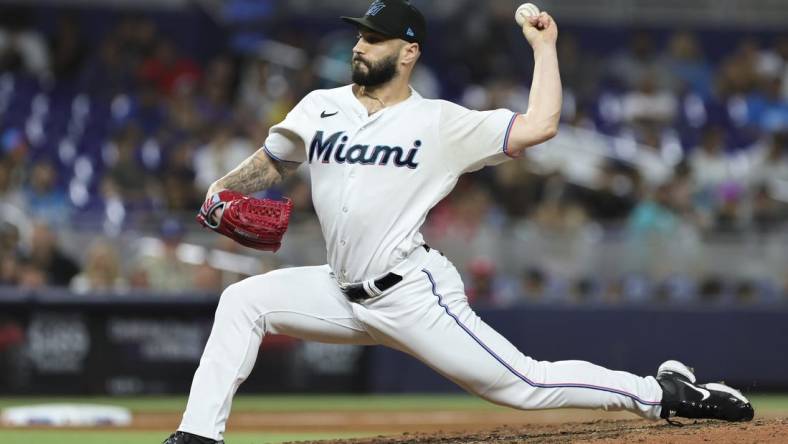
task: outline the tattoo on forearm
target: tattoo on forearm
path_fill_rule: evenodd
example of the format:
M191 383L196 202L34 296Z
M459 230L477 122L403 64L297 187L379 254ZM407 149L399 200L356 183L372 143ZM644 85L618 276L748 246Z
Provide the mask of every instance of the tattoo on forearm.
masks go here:
M263 149L260 149L237 167L217 182L222 188L239 192L245 194L249 194L265 190L283 179L289 172L288 168L280 165L276 162L270 159Z

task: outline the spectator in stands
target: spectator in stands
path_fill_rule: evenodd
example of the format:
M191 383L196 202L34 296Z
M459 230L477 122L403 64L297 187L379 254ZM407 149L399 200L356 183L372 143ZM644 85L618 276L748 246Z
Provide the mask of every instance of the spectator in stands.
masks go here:
M761 74L759 71L760 61L760 44L754 37L746 36L741 39L737 45L734 51L730 54L725 62L729 65L735 65L740 69L735 69L729 73L730 79L733 83L734 89L737 93L745 95L756 90L759 85L759 81Z
M782 97L784 101L788 101L788 35L784 34L775 39L774 50L776 57L778 57L778 65L781 61L781 69L782 73L780 75L782 79Z
M623 303L625 300L624 294L625 290L625 277L617 277L608 281L602 295L602 302L611 305L617 305Z
M747 98L747 114L748 123L766 133L772 131L788 130L788 102L782 98L782 76L775 73L760 76L758 80L758 88L750 93Z
M699 302L709 304L714 304L720 302L725 296L725 288L724 281L719 276L711 275L704 278L701 282L699 288Z
M720 234L736 235L744 233L746 229L746 222L742 202L745 196L745 190L741 185L735 182L727 182L719 186L717 190L718 197L717 198L718 206L712 228L715 233Z
M14 173L11 168L11 162L0 157L0 201L4 204L11 205L18 208L24 208L24 198L18 186L18 178L13 177Z
M185 231L183 225L175 219L166 219L160 226L161 251L145 257L140 258L139 263L140 270L144 270L145 279L151 290L169 293L184 292L193 289L194 278L192 266L181 261L178 255L178 248L181 244ZM143 282L142 278L138 276L135 281L137 285Z
M196 174L193 164L198 142L196 138L188 138L175 144L168 154L166 165L161 175L167 208L172 211L183 212L192 212L199 207L204 199L204 190L196 186Z
M653 125L660 129L672 122L676 114L678 105L677 98L670 90L658 86L656 71L643 71L638 82L634 84L634 88L623 95L622 102L622 111L624 120L630 124L641 125Z
M261 60L254 60L248 62L243 70L236 100L243 119L253 125L259 125L262 130L259 141L264 139L269 127L281 121L294 104L292 103L293 87L286 77L282 69L278 69Z
M759 302L759 296L758 291L754 282L748 279L744 279L736 283L733 293L735 303L742 305L750 305Z
M201 71L199 65L188 57L180 53L173 42L165 38L158 41L152 56L145 60L141 65L139 74L141 79L152 83L156 85L160 93L167 95L189 91L193 91L198 83L201 76Z
M646 78L656 91L671 87L671 76L656 50L653 36L648 32L640 31L628 39L629 47L613 56L608 62L609 74L622 86L631 91L643 85Z
M92 94L97 97L108 99L127 92L133 91L136 79L133 65L130 60L124 58L119 42L111 34L103 38L99 43L98 51L84 65L80 77L80 85L82 90Z
M475 238L485 223L492 222L495 214L494 202L490 193L485 186L469 178L462 179L458 187L463 192L455 193L431 212L428 230L436 239L449 238L468 242Z
M218 122L227 121L233 117L231 100L233 97L232 90L234 81L236 76L234 63L229 56L225 55L216 57L210 61L206 69L205 74L200 84L200 93L196 101L201 116L204 121L211 122Z
M81 71L82 65L87 54L86 48L79 31L79 25L76 18L72 16L62 16L58 18L55 33L49 38L49 48L52 59L52 73L57 81L63 81L70 82L77 79Z
M673 76L671 88L675 94L679 95L690 91L704 98L709 97L712 93L711 89L713 78L713 70L704 55L696 36L691 32L684 30L674 33L670 38L667 52L663 58L663 62L669 72Z
M710 218L710 214L699 212L695 202L695 185L691 168L688 161L685 159L674 167L672 178L670 180L670 206L682 220L694 226L704 229L709 227L711 223Z
M495 168L493 187L496 201L506 212L508 217L515 219L523 218L530 213L538 200L543 188L543 181L541 176L529 170L532 166L526 157L516 162L507 162Z
M4 176L0 182L0 192L12 192L21 187L22 180L27 176L28 158L30 147L28 141L24 133L16 127L10 127L0 133L0 169L5 170Z
M305 178L298 175L293 175L287 182L283 191L283 195L291 199L293 203L293 209L291 215L291 223L304 223L314 218L314 209L312 199L310 183ZM279 196L272 196L278 198Z
M46 161L39 161L33 165L30 175L29 182L23 193L28 212L34 218L43 220L53 224L61 224L66 222L70 219L71 207L68 198L63 190L57 186L57 173L52 164Z
M636 206L629 218L628 225L631 234L634 238L658 243L661 240L665 240L673 236L678 228L680 221L671 205L671 200L672 188L670 183L658 186L651 197L643 200Z
M45 40L41 33L28 27L29 16L24 8L9 8L5 5L3 11L0 15L0 72L10 72L31 74L42 79L46 78L50 73L49 56Z
M185 137L197 135L201 135L205 130L217 122L206 122L200 114L194 90L185 89L170 97L166 97L166 120L165 124L168 130L180 137Z
M591 189L578 189L578 197L592 218L605 222L619 222L626 219L632 210L637 204L641 186L641 180L638 171L625 163L611 161L603 165L598 172Z
M565 176L559 173L555 173L546 179L542 196L531 217L532 226L540 233L547 235L555 235L568 238L581 234L587 226L588 219L588 213L573 194L571 185Z
M194 166L198 188L207 189L215 181L234 168L254 152L254 147L248 139L239 135L231 122L224 122L216 125L209 143L199 148L194 158Z
M42 285L61 286L67 286L80 269L76 262L58 246L57 236L45 222L35 222L32 227L29 245L24 252L24 262L20 280L24 283L34 286Z
M142 62L152 56L160 39L159 31L155 23L149 18L142 16L134 16L123 19L118 25L116 29L116 34L123 57L129 61L131 66L138 67L142 64Z
M467 274L469 278L466 287L466 292L469 302L472 306L490 306L495 305L498 301L499 297L497 293L496 277L497 273L494 264L490 259L482 257L478 257L469 262Z
M689 160L697 189L702 192L715 188L726 181L734 179L730 169L730 164L725 153L724 138L724 133L721 127L709 126L704 130L700 146L694 149L690 155Z
M119 257L112 243L106 240L100 239L93 242L88 250L82 271L71 280L70 285L71 290L77 293L91 293L96 292L117 293L126 291L128 287L122 275Z
M168 110L166 105L157 91L154 85L147 83L141 83L139 87L134 103L134 107L127 117L125 121L118 123L137 123L146 135L150 135L155 133L161 129L166 123L168 118Z
M756 186L752 203L752 223L755 229L761 233L771 233L782 226L786 226L786 221L788 221L788 209L786 204L779 202L771 196L772 194L767 183Z
M784 181L788 180L788 128L784 131L775 133L768 138L766 143L753 148L750 153L750 162L752 166L751 181L757 184L762 183L777 185L777 181Z
M20 253L19 248L19 231L16 226L8 222L2 221L0 224L0 286L15 285L18 283L20 270L19 257Z
M151 286L149 278L145 268L142 263L136 263L131 265L131 267L127 275L127 279L130 290L145 291L150 290Z
M595 282L591 279L586 277L581 277L571 282L568 291L568 302L574 304L586 304L594 301L596 294Z
M116 187L122 198L124 203L137 208L145 208L148 197L147 190L148 183L146 174L142 172L142 166L139 160L138 153L142 140L142 134L138 127L129 125L114 136L110 148L110 153L104 157L109 160L107 176Z
M592 100L598 86L600 78L600 65L598 61L598 56L585 49L581 48L575 35L565 32L558 43L558 53L562 82L564 87L565 101L567 93L571 94L576 102L584 104ZM571 116L562 116L562 118Z
M193 278L192 287L199 292L214 293L218 296L225 287L221 270L218 269L212 266L205 260L204 262L196 266L193 273Z
M522 296L522 301L532 303L544 302L547 296L547 279L544 272L540 268L534 267L528 267L521 275L519 292Z
M64 286L62 285L51 284L46 271L36 264L30 259L23 258L18 262L17 280L15 285L23 289L41 289L50 286Z

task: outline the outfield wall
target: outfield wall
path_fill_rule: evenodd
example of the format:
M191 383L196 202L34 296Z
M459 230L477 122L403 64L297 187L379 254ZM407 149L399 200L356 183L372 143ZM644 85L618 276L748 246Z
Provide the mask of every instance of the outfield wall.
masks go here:
M77 296L64 291L22 292L16 289L0 289L0 394L111 394L180 393L187 391L211 327L216 295L165 296L152 294ZM540 360L582 359L612 368L650 375L664 359L679 359L696 368L701 380L724 380L750 391L788 390L788 307L780 306L740 308L713 307L585 306L528 306L505 309L479 309L479 315L528 355ZM265 340L254 372L241 390L245 392L446 392L458 389L422 364L404 354L381 347L360 347L307 343L273 335Z

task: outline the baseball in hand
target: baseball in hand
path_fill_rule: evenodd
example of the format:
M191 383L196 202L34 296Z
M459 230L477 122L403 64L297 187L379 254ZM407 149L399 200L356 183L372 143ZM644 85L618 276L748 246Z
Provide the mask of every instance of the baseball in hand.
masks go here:
M517 8L515 15L515 19L518 25L523 27L527 18L533 16L539 16L540 12L539 8L535 5L531 3L524 3Z

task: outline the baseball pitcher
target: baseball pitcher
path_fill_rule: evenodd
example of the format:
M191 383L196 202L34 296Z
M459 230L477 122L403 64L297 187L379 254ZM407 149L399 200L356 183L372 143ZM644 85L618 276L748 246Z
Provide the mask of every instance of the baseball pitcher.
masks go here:
M327 265L277 270L230 285L220 297L213 328L192 383L189 399L180 427L164 444L221 443L235 391L250 373L265 334L282 334L306 340L343 344L384 345L412 355L469 392L498 404L520 409L544 409L566 407L632 411L646 418L713 418L734 421L753 419L753 407L741 393L723 384L698 384L691 369L675 360L662 363L655 376L642 377L580 361L544 362L527 357L478 317L468 305L460 275L447 257L427 245L419 231L429 210L450 192L462 174L515 159L530 147L551 139L558 130L562 93L556 51L557 25L547 12L527 17L521 28L534 53L535 65L528 109L522 113L508 110L474 111L446 101L425 99L408 84L424 48L427 26L423 14L404 0L375 0L362 18L341 17L358 29L358 40L352 52L352 85L311 92L294 107L284 121L273 127L260 150L211 186L198 219L207 226L250 247L276 251L288 223L290 204L245 197L274 185L304 163L310 168L313 200L327 245Z

